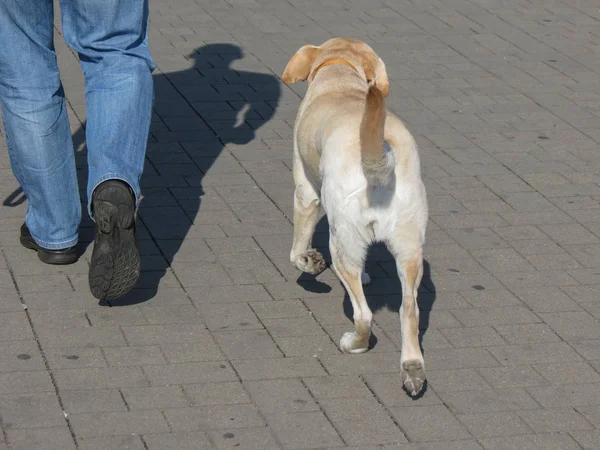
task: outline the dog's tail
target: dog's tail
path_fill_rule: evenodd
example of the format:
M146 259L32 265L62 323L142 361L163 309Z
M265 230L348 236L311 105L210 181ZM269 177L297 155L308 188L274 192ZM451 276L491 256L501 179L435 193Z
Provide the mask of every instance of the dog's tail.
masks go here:
M384 97L380 90L373 84L369 89L366 100L365 112L362 121L360 131L361 152L362 166L364 174L370 184L379 186L387 184L393 172L395 163L392 151L386 151L384 144L384 132L386 117L386 107Z

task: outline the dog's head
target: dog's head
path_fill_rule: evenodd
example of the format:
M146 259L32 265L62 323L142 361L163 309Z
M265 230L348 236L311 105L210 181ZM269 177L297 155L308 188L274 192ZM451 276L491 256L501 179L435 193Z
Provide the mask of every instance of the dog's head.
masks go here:
M299 49L289 61L281 78L284 83L292 83L305 80L312 81L317 71L329 62L344 62L351 66L360 74L363 73L369 85L375 84L385 97L389 92L389 84L385 66L383 62L369 45L361 41L344 38L335 38L327 41L320 46L306 45Z

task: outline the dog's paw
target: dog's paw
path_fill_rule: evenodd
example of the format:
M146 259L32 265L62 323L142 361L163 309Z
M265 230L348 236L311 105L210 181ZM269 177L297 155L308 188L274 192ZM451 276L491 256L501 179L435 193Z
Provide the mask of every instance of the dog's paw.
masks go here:
M425 380L425 374L423 362L419 360L410 360L402 362L401 379L404 387L408 393L414 397L422 390Z
M321 253L314 249L311 249L296 257L293 261L294 266L298 269L304 272L311 274L318 274L322 272L326 267L326 263Z
M361 275L361 281L362 285L367 285L371 283L371 278L367 272L363 271Z
M345 332L340 341L340 348L343 352L348 353L363 353L368 350L369 338L362 339L354 332Z

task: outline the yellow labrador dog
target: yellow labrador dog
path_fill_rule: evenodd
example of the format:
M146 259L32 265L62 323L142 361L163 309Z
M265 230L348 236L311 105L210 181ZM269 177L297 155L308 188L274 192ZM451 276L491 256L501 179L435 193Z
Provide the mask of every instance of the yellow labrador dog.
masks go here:
M351 353L361 353L368 350L372 319L362 286L370 281L363 269L368 248L373 242L384 242L395 258L403 293L400 315L402 343L401 356L401 375L405 388L413 395L419 394L425 379L424 362L418 339L419 311L416 299L423 272L422 252L428 215L426 193L421 177L418 150L414 139L400 119L386 109L384 98L390 93L385 64L368 45L361 41L337 38L326 41L320 46L307 45L298 50L288 63L281 80L286 83L308 80L310 85L298 111L294 133L293 177L295 182L293 243L290 258L295 268L314 275L325 269L325 260L311 245L321 202L327 214L330 228L330 249L334 270L348 292L354 311L354 331L345 333L340 342L341 350Z

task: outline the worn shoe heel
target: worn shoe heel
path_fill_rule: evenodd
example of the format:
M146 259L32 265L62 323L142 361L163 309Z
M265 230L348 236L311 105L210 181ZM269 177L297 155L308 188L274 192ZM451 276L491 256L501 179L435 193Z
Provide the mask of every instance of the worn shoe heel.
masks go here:
M135 205L134 198L128 186L122 182L115 180L109 180L97 187L94 193L92 205L96 224L96 237L91 259L89 274L89 283L92 294L97 298L103 300L111 300L122 296L132 289L138 280L140 273L140 260L135 237Z

